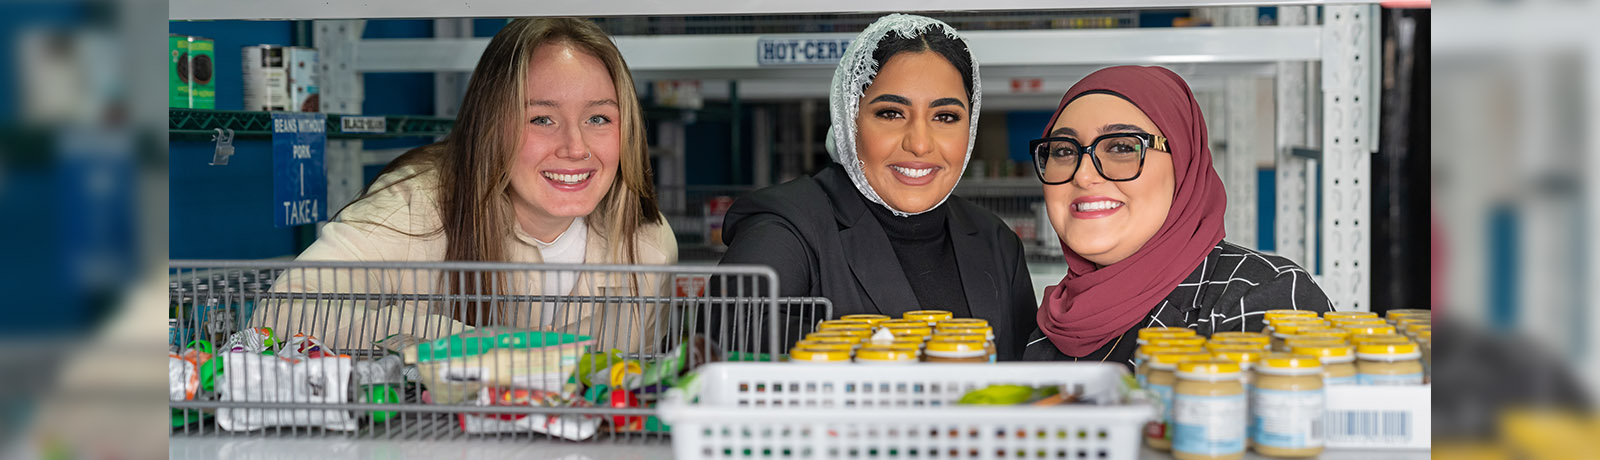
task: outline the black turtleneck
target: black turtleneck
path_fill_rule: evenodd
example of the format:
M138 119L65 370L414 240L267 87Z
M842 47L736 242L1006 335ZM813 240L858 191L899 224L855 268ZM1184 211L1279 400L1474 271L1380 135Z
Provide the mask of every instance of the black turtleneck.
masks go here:
M972 317L966 298L947 224L949 206L942 204L925 213L902 217L896 216L884 206L868 202L867 206L884 229L894 252L922 309L950 310L956 318L968 318Z

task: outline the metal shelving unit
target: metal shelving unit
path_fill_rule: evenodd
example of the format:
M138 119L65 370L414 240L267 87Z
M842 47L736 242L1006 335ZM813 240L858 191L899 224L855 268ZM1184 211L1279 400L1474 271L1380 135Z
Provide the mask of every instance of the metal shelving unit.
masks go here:
M206 140L215 134L216 129L232 130L236 137L271 137L271 112L210 110L171 108L169 112L169 136L175 140ZM404 115L374 116L359 116L365 118L384 118L385 133L347 132L343 131L343 119L349 117L359 117L355 115L327 114L326 134L329 139L394 138L399 137L433 137L448 134L455 120L450 118Z
M237 1L173 0L171 20L314 19L314 47L322 51L324 112L346 112L359 108L364 96L360 74L375 72L438 72L435 106L450 107L487 40L470 38L470 22L459 18L572 15L581 16L816 14L906 12L1187 8L1211 19L1214 28L974 30L968 33L984 73L987 110L1025 109L1046 103L1051 107L1067 85L1098 67L1119 64L1165 65L1191 80L1197 91L1213 93L1208 110L1254 105L1254 88L1242 80L1272 78L1277 93L1276 146L1253 145L1243 141L1260 129L1241 109L1227 110L1210 124L1214 140L1236 148L1217 152L1218 169L1231 191L1228 235L1247 244L1255 241L1254 161L1257 155L1277 158L1276 251L1311 269L1340 309L1370 310L1371 153L1375 149L1378 99L1378 7L1371 1L1333 2L1314 0L1266 1L1241 9L1236 1L1011 0L979 4L900 1L868 4L835 0L808 3L736 4L707 0L661 4L634 1L602 4L531 5L513 0L474 0L449 4L415 1L390 2L383 8L308 0L290 0L263 6ZM614 38L638 79L702 79L706 100L810 97L821 91L832 68L811 66L760 68L753 55L758 35L730 33L711 35L619 35ZM330 200L352 197L360 186L362 153L359 141L329 140ZM364 18L437 17L434 39L363 40ZM681 186L682 173L669 171L683 166L682 123L668 121L657 128L658 134L677 141L660 150L658 173L665 186ZM1278 6L1278 25L1258 28L1253 11L1258 6ZM1020 92L1006 90L1015 78L1042 79L1045 85ZM1316 160L1295 156L1290 151L1308 148L1322 152ZM454 115L446 108L436 115Z

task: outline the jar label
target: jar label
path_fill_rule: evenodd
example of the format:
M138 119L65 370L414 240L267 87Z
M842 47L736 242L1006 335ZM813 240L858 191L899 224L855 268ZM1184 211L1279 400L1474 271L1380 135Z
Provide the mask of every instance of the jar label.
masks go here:
M1324 390L1293 391L1258 389L1252 395L1251 417L1253 430L1252 439L1259 445L1289 449L1314 448L1323 446L1323 418L1325 395Z
M1200 455L1226 455L1242 452L1245 446L1246 396L1242 394L1225 396L1201 396L1176 394L1173 406L1173 450Z
M1341 385L1355 385L1359 384L1356 375L1349 375L1351 376L1337 377L1326 377L1324 380L1324 386Z
M1392 375L1370 374L1358 374L1357 381L1357 385L1398 386L1421 385L1423 374L1419 372L1415 373Z
M1172 419L1173 388L1169 385L1150 384L1148 388L1155 397L1158 420L1151 423L1152 426L1147 427L1147 436L1154 438L1171 439L1171 430L1167 429Z

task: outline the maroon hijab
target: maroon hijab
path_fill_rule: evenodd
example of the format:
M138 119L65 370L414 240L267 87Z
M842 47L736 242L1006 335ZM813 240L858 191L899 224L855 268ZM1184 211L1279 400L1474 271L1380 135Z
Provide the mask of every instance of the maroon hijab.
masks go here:
M1223 218L1227 201L1222 182L1213 168L1206 127L1198 104L1185 81L1171 70L1159 67L1120 66L1098 70L1071 87L1045 129L1046 136L1067 104L1087 92L1112 92L1130 101L1152 120L1169 141L1175 176L1174 198L1168 216L1158 231L1136 252L1123 261L1101 268L1073 252L1064 241L1062 247L1070 271L1059 284L1047 288L1036 318L1041 330L1065 355L1085 357L1138 324L1199 265L1224 236Z

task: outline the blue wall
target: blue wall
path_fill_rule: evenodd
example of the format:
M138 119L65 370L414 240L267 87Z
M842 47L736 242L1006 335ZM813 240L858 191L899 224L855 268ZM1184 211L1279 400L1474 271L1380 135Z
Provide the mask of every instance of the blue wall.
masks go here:
M266 139L241 139L228 166L208 166L215 144L208 142L171 142L170 147L170 208L169 257L176 259L203 258L246 259L293 256L304 242L296 239L300 229L273 227L271 143ZM212 38L216 45L218 110L238 110L242 108L241 48L257 44L294 45L294 23L289 21L207 21L203 22L169 22L169 32ZM364 78L366 95L363 114L434 114L432 73L367 74ZM428 20L368 20L363 38L416 38L432 36L432 23ZM364 140L367 149L409 148L426 141L415 139ZM478 20L474 26L492 35L504 20ZM382 166L369 168L369 175L376 172Z

